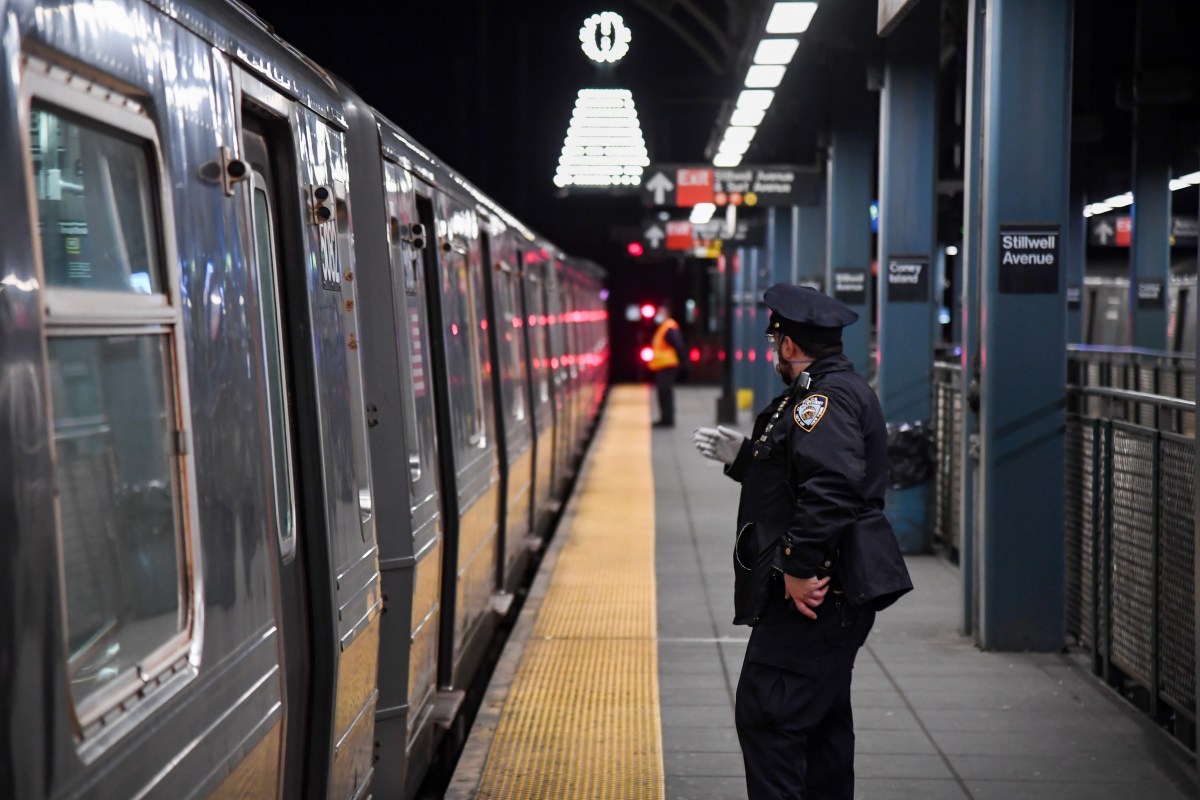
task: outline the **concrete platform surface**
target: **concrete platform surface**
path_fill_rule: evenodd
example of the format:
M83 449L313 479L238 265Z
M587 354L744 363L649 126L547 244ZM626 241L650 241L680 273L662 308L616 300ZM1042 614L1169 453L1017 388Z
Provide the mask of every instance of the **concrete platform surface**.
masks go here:
M959 633L960 585L958 567L937 555L908 559L916 590L880 615L855 665L853 697L857 739L857 800L1084 800L1183 800L1200 797L1194 756L1090 674L1081 653L984 653ZM743 762L734 726L734 695L750 629L732 625L732 546L739 487L723 475L720 465L699 457L690 442L694 427L714 424L715 389L681 387L677 392L677 428L652 430L658 675L665 795L670 800L745 800ZM446 797L461 800L476 797L508 695L559 556L581 509L573 497L493 678ZM541 797L533 774L530 788L511 797ZM752 418L743 412L740 429L748 434ZM593 466L590 456L580 482Z
M1062 800L1136 797L1169 800L1200 797L1194 757L1092 676L1078 654L984 653L959 634L960 584L957 566L935 555L908 559L916 590L880 615L856 663L853 694L857 735L856 796L859 800L948 799ZM681 388L677 394L677 427L653 432L660 685L667 798L671 800L741 800L746 797L742 761L733 722L733 697L750 629L732 625L732 544L739 487L723 475L720 465L697 456L690 435L697 425L713 425L717 392L706 388ZM740 428L747 434L753 419L743 412Z

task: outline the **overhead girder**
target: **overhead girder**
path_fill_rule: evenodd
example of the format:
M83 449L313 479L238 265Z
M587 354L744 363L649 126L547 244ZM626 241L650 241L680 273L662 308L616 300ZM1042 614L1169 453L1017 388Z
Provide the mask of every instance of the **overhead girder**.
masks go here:
M738 2L734 0L711 0L723 7L726 25L719 24L712 13L701 8L696 0L633 0L635 4L654 16L694 51L716 76L724 76L731 71L738 56L749 19L756 9L756 3Z

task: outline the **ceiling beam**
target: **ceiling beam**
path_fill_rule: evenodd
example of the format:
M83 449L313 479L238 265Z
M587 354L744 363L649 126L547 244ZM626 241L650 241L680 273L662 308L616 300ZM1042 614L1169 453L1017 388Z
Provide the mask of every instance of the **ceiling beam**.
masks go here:
M718 25L709 14L697 6L695 0L633 0L635 4L647 11L659 20L696 53L715 75L722 76L728 74L739 51L741 43L730 38L745 28L744 19L749 4L739 4L724 0L729 24L724 26ZM671 13L677 9L684 12L685 18L693 22L694 26L686 26ZM698 35L701 31L712 44L705 44Z

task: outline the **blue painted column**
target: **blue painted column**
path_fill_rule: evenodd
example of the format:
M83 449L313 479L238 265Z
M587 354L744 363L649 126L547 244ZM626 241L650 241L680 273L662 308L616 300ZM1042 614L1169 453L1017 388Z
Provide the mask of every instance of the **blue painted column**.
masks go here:
M767 241L766 256L758 265L758 289L754 300L761 302L763 293L774 284L791 281L793 244L792 239L792 216L787 207L771 207L767 208ZM775 372L773 347L767 343L767 320L771 311L761 304L754 343L757 359L751 366L755 374L755 408L762 410L763 405L783 389Z
M833 104L831 133L827 164L825 242L827 292L859 314L859 321L843 330L843 349L859 373L865 376L869 374L870 336L874 321L870 316L872 283L870 273L872 255L871 226L869 211L872 195L873 167L878 102L873 93L867 90L864 66L857 60L846 59L837 63L834 73L834 91L838 101Z
M934 302L933 251L934 247L939 15L940 3L922 2L907 16L887 40L880 124L880 227L878 369L879 396L888 425L929 423L931 412ZM889 516L904 552L915 553L928 549L927 483L918 486L889 491L886 501Z
M1161 107L1137 105L1134 115L1132 237L1130 256L1130 341L1133 346L1157 350L1167 350L1167 336L1171 219L1170 167L1171 143L1169 114Z
M976 639L986 649L1057 651L1064 645L1064 492L1061 477L1064 462L1066 309L1065 276L1061 267L1062 235L1067 229L1072 16L1073 0L990 0L986 17L981 276L982 300L981 333L982 387L981 406L979 626Z
M750 248L741 248L738 252L735 276L735 291L734 336L733 351L726 355L733 361L735 392L739 397L738 404L741 408L740 394L751 390L750 373L745 355L750 315L753 309L752 278L752 255L754 251Z
M827 273L825 231L826 215L824 191L822 191L819 204L812 206L795 206L790 209L792 224L792 248L794 253L792 282L813 287L822 292L832 295Z
M962 591L962 632L972 636L977 629L978 613L977 581L978 561L976 502L978 469L978 446L979 422L974 399L978 396L980 282L981 242L985 239L980 228L981 214L980 200L982 183L980 134L982 125L984 36L988 0L968 0L968 41L966 114L964 132L964 233L961 251L960 314L961 371L959 388L961 393L963 429L960 433L958 459L961 466L962 488L958 511L958 528L960 533L959 560Z

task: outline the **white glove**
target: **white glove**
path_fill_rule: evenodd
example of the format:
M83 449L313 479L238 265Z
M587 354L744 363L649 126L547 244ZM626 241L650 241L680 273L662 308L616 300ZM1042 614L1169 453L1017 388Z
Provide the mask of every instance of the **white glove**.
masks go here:
M735 430L722 426L716 428L704 427L697 428L693 435L693 442L698 451L706 457L720 462L727 465L732 465L736 459L745 437Z

